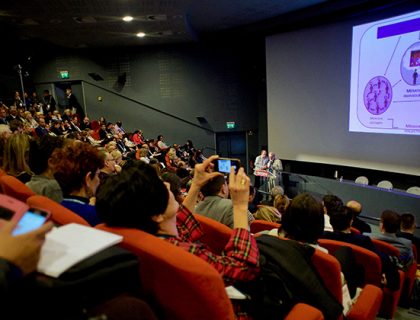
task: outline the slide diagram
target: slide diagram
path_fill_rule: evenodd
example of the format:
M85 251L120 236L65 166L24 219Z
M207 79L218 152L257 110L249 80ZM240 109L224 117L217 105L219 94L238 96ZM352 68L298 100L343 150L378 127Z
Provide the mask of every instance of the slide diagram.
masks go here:
M350 131L363 132L407 134L420 135L420 11L409 14L354 27L353 32L350 107L350 116L349 127Z

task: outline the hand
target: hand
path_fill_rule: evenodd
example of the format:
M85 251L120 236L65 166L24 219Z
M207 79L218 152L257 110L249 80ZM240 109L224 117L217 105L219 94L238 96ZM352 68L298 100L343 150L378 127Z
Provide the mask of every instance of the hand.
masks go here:
M250 180L244 171L244 168L240 168L235 176L234 168L232 166L229 177L229 191L233 206L242 206L247 208L248 206L249 192Z
M24 274L32 273L36 268L40 255L40 251L45 239L45 235L52 229L53 225L50 221L39 228L30 232L16 236L12 236L12 232L18 222L15 221L8 221L0 231L0 256L20 268Z
M234 228L238 228L249 229L248 216L248 209L249 191L250 179L245 173L243 168L240 168L237 174L235 175L234 169L232 166L229 177L229 189L233 207L234 221Z
M213 164L212 162L218 158L218 155L213 155L202 163L200 164L196 164L195 168L194 169L194 176L192 182L194 184L198 187L200 188L203 186L211 179L222 174L218 172L211 172L209 171L213 169Z

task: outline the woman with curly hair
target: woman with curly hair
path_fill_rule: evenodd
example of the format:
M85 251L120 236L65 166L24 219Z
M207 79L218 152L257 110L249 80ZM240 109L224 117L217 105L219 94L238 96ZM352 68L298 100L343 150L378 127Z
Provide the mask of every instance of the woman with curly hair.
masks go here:
M101 222L97 216L95 206L89 203L90 199L95 196L96 190L100 182L99 175L100 169L104 167L104 157L98 149L88 144L77 141L73 141L63 147L54 151L51 157L51 164L54 175L62 190L64 199L60 204L78 214L93 226Z

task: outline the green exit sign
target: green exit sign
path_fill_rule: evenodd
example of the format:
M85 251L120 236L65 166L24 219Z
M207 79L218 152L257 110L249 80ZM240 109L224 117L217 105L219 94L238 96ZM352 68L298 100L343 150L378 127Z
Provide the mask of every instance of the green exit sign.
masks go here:
M61 79L69 79L69 72L66 70L62 70L61 69L60 74Z
M236 125L235 122L226 122L226 128L229 129L234 129Z

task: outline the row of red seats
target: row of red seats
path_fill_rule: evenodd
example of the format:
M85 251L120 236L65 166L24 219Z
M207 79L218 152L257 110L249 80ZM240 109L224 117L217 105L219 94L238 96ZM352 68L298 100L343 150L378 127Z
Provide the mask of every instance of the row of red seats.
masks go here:
M138 230L117 228L109 228L101 224L98 228L119 234L124 236L123 246L134 252L140 257L142 262L140 272L145 290L151 299L161 307L163 313L169 317L174 318L174 314L179 314L180 318L198 317L203 318L203 314L207 315L211 318L225 318L229 315L233 316L232 308L224 289L223 280L215 270L198 258L153 236ZM332 253L340 246L346 245L353 248L357 262L364 266L366 273L365 277L366 285L361 295L348 316L349 319L374 319L377 313L386 318L393 318L400 298L405 277L408 294L413 288L416 266L406 273L400 272L401 280L401 287L398 291L379 290L381 278L381 262L377 255L365 249L353 245L330 240L320 240L320 244ZM88 225L86 221L76 214L57 203L43 196L37 196L27 187L17 179L11 176L3 175L0 179L0 184L4 193L26 202L31 206L47 209L52 213L52 220L56 223L61 225L73 222ZM312 260L332 293L341 301L342 297L341 291L340 266L335 258L317 251ZM196 214L206 234L203 241L209 245L215 253L220 253L230 237L231 229L211 219ZM299 304L293 309L288 318L293 319L322 319L319 311L307 305ZM279 224L257 220L250 225L253 233L279 227ZM381 251L390 255L398 255L398 250L388 244L378 240L373 241ZM203 312L203 306L208 306L208 312ZM197 302L197 309L194 308L192 301ZM301 311L308 317L302 317ZM168 287L173 289L168 291Z
M215 269L199 258L150 234L135 229L109 228L104 225L100 225L96 228L122 235L124 239L121 245L138 255L140 259L140 275L144 292L152 305L157 307L156 312L161 319L231 319L235 318L232 305L227 295L222 277ZM14 177L3 175L0 179L0 183L3 193L26 202L30 206L41 208L51 212L51 220L58 225L62 225L70 223L78 223L84 225L89 225L84 219L52 200L43 196L35 195L29 188ZM322 313L317 309L305 304L296 304L285 319L290 320L324 320Z

